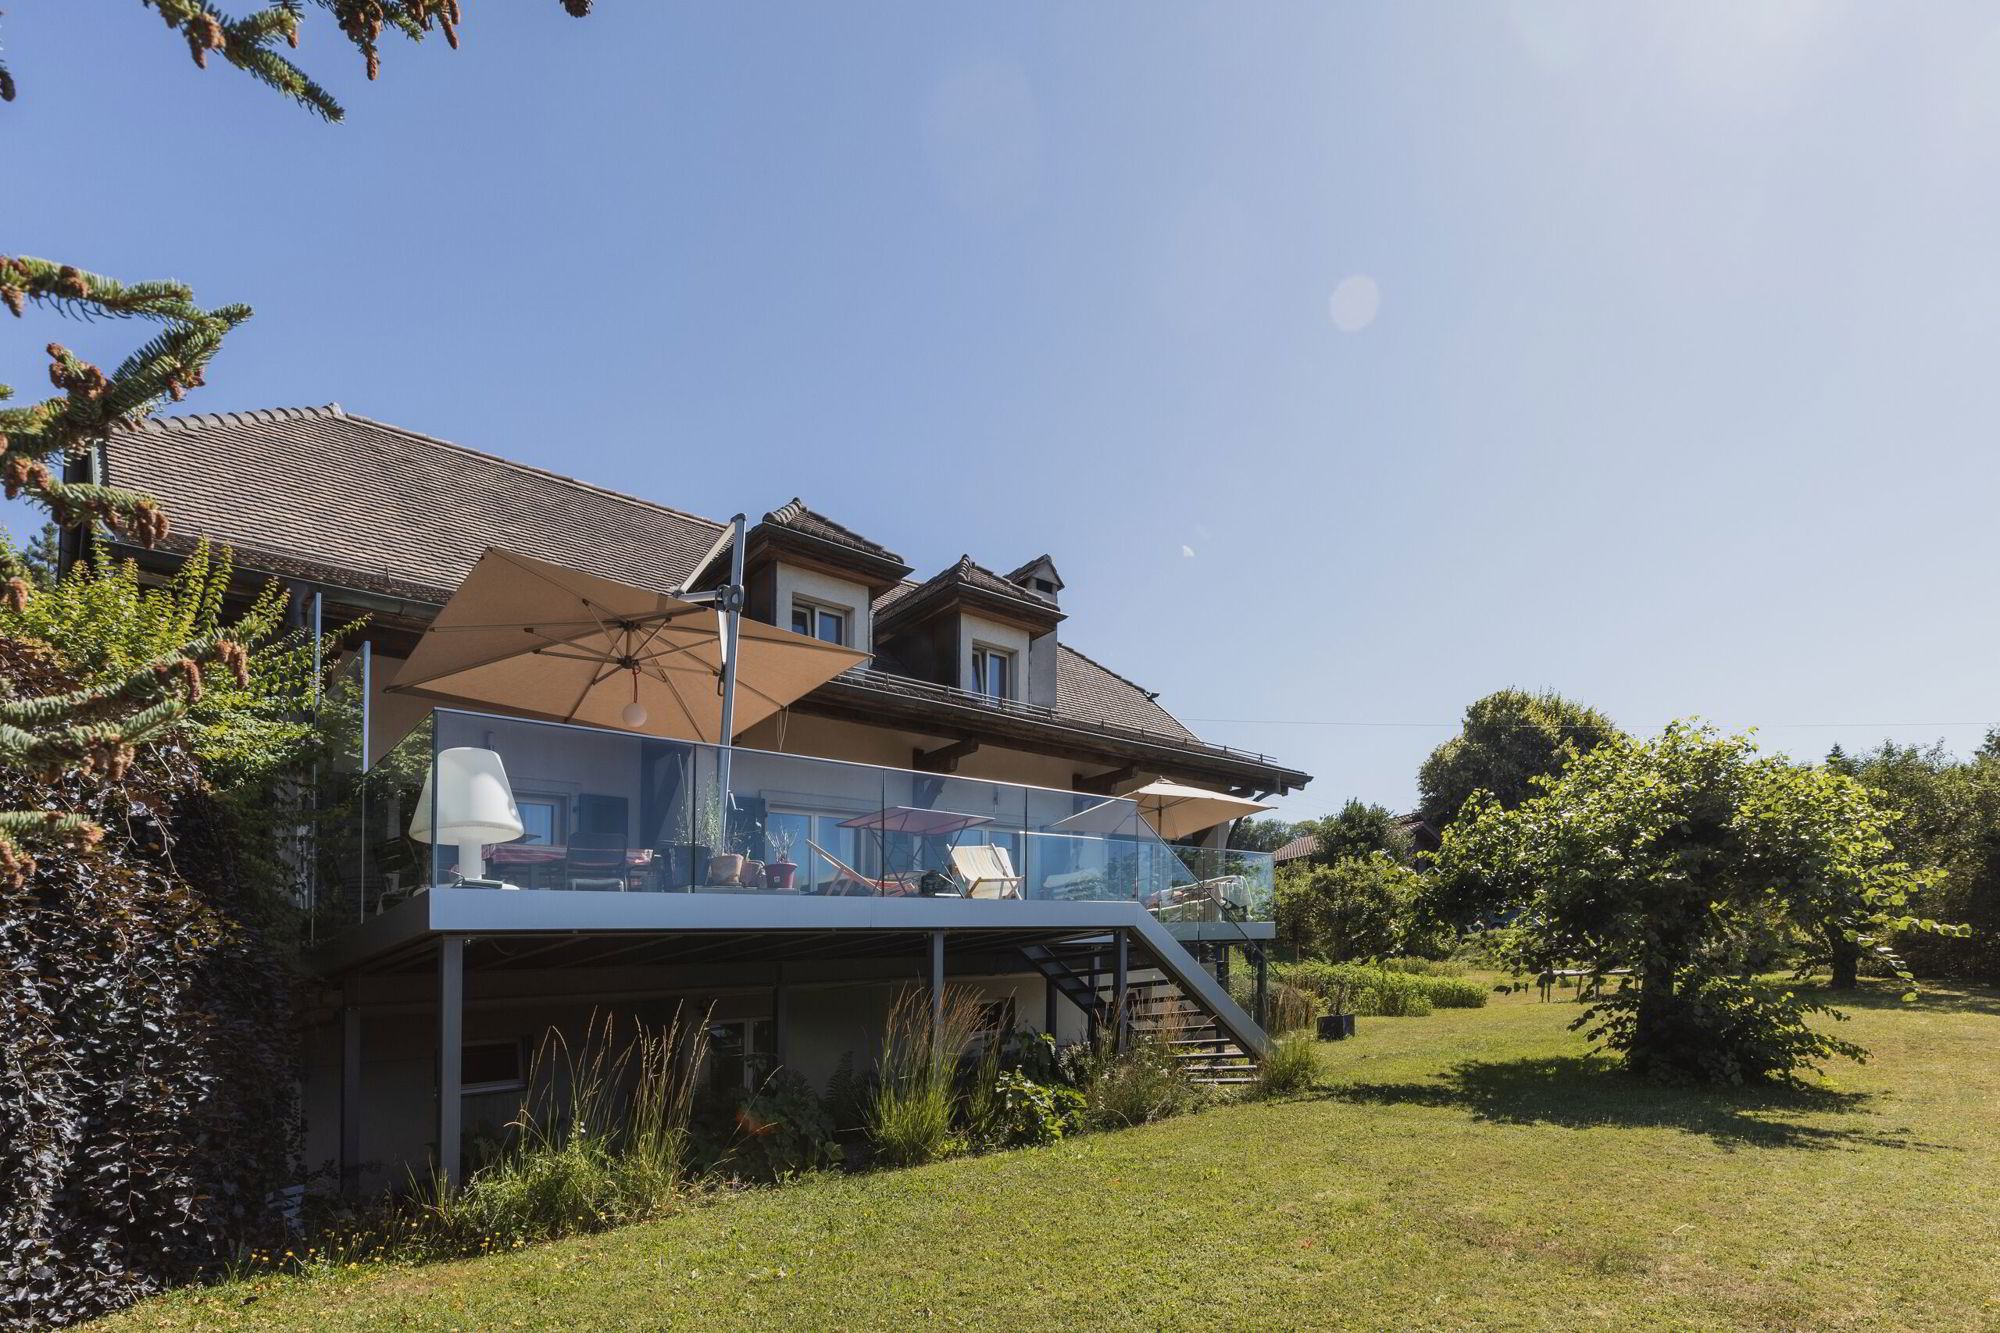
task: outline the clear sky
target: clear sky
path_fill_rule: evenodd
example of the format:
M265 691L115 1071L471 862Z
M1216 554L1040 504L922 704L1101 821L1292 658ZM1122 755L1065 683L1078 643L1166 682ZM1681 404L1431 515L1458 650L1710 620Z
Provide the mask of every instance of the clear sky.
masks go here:
M1560 688L1637 730L1696 713L1803 756L1890 736L1970 747L2000 718L2000 452L2000 12L1980 4L1672 4L694 3L606 0L579 22L548 0L469 4L461 51L391 42L374 86L316 8L299 58L349 104L349 122L327 127L219 63L207 72L138 4L15 0L0 26L21 99L0 112L0 250L56 257L126 278L180 276L207 302L255 305L187 411L326 402L717 517L799 496L933 572L964 552L1001 569L1048 549L1066 577L1064 639L1146 684L1204 736L1267 751L1318 776L1285 810L1314 814L1352 795L1407 806L1417 765L1471 699L1501 685ZM137 332L41 318L0 343L0 379L39 393L48 337L113 360Z

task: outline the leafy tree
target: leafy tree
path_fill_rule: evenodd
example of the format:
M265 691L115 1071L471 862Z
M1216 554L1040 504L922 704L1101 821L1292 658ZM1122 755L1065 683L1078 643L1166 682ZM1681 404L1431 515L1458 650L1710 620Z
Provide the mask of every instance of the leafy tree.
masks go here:
M1230 830L1228 847L1234 850L1274 852L1298 836L1298 825L1275 817L1267 818L1250 818L1237 821Z
M1337 813L1305 824L1301 830L1313 834L1319 842L1314 860L1330 865L1347 859L1366 858L1378 852L1405 866L1413 864L1413 850L1409 833L1389 809L1351 798Z
M1336 962L1378 957L1400 952L1419 897L1421 879L1414 871L1380 851L1289 871L1280 876L1276 891L1276 919L1279 942L1295 957L1323 959Z
M1449 909L1502 908L1517 912L1517 963L1537 970L1573 959L1601 977L1629 968L1631 976L1576 1021L1591 1037L1622 1053L1629 1068L1665 1077L1741 1081L1792 1072L1834 1055L1861 1056L1859 1048L1814 1029L1805 1019L1825 1007L1790 990L1757 984L1749 974L1777 946L1808 948L1834 930L1881 951L1899 976L1909 973L1879 940L1886 928L1919 924L1898 915L1923 879L1895 856L1885 818L1856 780L1823 767L1804 767L1758 754L1750 740L1678 722L1652 742L1613 738L1572 758L1563 770L1513 809L1482 793L1446 831L1433 869L1437 895Z
M1474 791L1489 791L1503 807L1511 808L1533 795L1535 779L1559 773L1572 751L1585 751L1618 737L1620 732L1604 714L1551 692L1533 693L1505 688L1476 701L1466 709L1461 733L1436 748L1419 769L1419 815L1440 832L1454 820Z
M1925 747L1888 742L1854 757L1838 751L1829 755L1828 765L1864 783L1890 817L1889 834L1901 858L1934 874L1934 882L1919 898L1920 914L1968 926L1970 933L1961 938L1919 934L1898 942L1916 970L2000 982L2000 755L1985 747L1964 761L1951 754L1941 742Z

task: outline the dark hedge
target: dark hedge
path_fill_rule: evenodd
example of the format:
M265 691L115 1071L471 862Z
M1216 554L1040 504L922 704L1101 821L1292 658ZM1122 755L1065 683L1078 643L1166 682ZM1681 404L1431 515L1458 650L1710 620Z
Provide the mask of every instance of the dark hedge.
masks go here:
M270 863L246 852L262 834L203 784L197 760L181 745L170 742L145 747L126 781L109 788L76 778L50 783L0 768L0 808L54 808L88 813L107 829L103 846L91 852L38 852L38 870L20 887L0 884L0 1298L0 1326L43 1327L72 1323L213 1270L240 1246L268 1243L279 1234L276 1193L297 1178L295 971L282 911L273 906ZM22 689L47 691L63 683L17 645L0 640L0 672Z

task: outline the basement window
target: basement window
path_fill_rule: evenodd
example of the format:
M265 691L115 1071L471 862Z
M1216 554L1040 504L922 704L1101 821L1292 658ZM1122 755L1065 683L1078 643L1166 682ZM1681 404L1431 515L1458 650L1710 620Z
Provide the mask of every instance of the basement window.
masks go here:
M526 1087L524 1044L519 1038L513 1039L464 1043L461 1050L461 1093L465 1095L520 1090Z

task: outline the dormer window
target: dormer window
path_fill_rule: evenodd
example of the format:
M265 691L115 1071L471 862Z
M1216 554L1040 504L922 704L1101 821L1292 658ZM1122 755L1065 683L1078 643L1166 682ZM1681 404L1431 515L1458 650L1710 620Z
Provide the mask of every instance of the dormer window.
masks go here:
M975 692L995 701L1004 701L1013 698L1014 654L986 646L975 646L972 659L973 673L972 687Z
M791 628L794 632L837 645L844 645L848 642L847 633L848 612L843 608L836 608L805 601L794 596L791 609Z
M1052 597L1056 591L1056 586L1053 581L1045 578L1035 578L1032 585L1036 591Z

